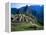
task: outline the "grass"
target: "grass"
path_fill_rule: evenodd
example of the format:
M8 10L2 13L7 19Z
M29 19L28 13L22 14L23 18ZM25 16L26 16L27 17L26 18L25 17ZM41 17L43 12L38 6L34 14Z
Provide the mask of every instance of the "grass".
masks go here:
M22 14L18 14L14 16L17 16L14 18L16 19L16 20L12 21L14 22L11 22L11 31L20 31L31 30L43 30L43 28L44 26L39 23L41 22L38 22L36 18L32 15L28 15ZM18 19L15 18L17 17L20 19L21 17L22 16L22 20L23 20L23 17L24 19L25 17L24 21L23 21L18 22L18 20L17 23L16 22L16 21ZM28 19L28 22L26 21L25 20ZM32 19L29 19L30 18Z
M12 25L13 26L12 31L24 31L24 30L38 30L38 29L43 29L43 27L39 25L37 26L37 24L36 25L32 25L31 23L26 23L26 22L20 23L15 26L15 25ZM38 27L39 26L39 27Z

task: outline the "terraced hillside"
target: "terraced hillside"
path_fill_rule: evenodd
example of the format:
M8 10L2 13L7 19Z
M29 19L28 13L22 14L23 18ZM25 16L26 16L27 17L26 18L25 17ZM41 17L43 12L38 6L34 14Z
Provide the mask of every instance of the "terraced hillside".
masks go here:
M11 18L11 31L18 31L31 30L42 30L43 28L43 26L38 23L36 17L35 17L31 14L17 14L13 15L12 13Z

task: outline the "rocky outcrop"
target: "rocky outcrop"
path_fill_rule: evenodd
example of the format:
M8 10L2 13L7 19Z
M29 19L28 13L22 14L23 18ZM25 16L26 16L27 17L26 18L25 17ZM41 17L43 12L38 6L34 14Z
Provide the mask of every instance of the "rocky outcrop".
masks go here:
M36 18L32 15L29 16L24 14L16 14L13 18L12 16L13 20L11 21L16 23L17 21L17 23L22 22L29 22L36 23Z

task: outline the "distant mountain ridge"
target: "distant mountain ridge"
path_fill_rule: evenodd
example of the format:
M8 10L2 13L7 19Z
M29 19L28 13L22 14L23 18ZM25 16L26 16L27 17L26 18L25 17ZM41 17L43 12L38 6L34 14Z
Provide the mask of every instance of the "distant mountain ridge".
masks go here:
M25 13L34 15L38 20L43 21L44 16L44 12L42 11L44 11L44 7L42 6L26 6L28 5L25 6L18 9L16 8L11 8L11 14L16 14Z

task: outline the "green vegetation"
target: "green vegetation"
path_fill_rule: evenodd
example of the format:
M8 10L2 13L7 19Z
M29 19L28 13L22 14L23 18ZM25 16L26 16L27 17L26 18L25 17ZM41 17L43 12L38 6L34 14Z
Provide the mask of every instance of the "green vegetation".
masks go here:
M43 30L43 25L39 24L41 23L37 21L36 17L35 17L31 14L15 14L17 15L13 15L15 16L10 18L14 18L11 20L11 31L18 31L31 30Z

